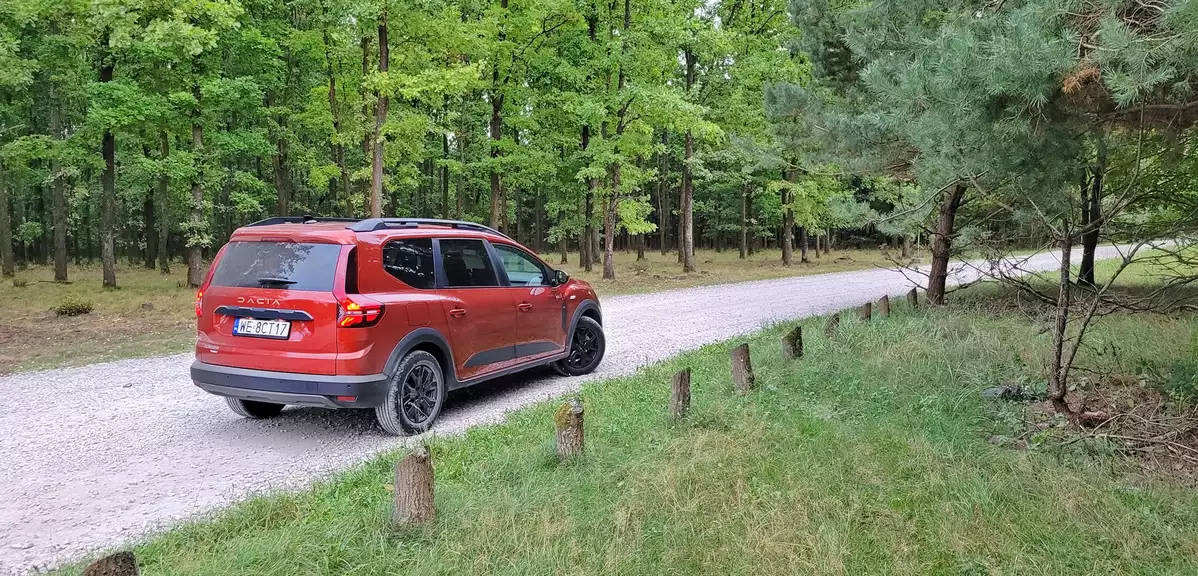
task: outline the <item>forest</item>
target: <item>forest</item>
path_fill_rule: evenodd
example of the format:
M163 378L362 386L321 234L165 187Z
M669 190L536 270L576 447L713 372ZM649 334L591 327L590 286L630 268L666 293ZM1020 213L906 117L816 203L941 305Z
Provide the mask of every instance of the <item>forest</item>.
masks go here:
M165 271L182 261L191 285L199 285L205 262L237 227L273 215L441 217L486 222L543 253L577 254L582 266L602 265L605 277L614 276L614 250L676 250L681 271L695 271L694 248L780 250L783 264L792 264L793 252L852 240L901 246L905 258L912 243L931 246L928 300L943 302L950 257L967 246L992 251L1081 245L1081 281L1093 282L1093 249L1100 242L1185 237L1196 225L1194 122L1198 115L1198 1L1192 0L449 0L0 0L0 248L5 276L20 266L53 264L57 281L67 281L68 262L101 261L104 287L117 287L117 258Z

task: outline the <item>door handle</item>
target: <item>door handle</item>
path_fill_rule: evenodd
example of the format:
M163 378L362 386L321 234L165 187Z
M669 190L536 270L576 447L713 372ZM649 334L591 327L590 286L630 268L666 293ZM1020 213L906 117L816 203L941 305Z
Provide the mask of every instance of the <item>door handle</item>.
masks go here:
M526 303L522 303L517 306L518 310L525 312L526 312L532 309L533 305L530 303L524 302Z
M456 318L461 318L466 315L466 310L463 308L450 309L449 314Z

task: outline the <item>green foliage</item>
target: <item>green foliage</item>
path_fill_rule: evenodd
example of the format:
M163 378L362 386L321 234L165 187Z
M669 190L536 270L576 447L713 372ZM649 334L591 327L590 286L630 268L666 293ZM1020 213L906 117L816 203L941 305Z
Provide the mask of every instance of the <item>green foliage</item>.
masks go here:
M72 317L91 313L94 307L93 303L87 299L77 295L70 294L61 298L51 310L58 316L63 316Z

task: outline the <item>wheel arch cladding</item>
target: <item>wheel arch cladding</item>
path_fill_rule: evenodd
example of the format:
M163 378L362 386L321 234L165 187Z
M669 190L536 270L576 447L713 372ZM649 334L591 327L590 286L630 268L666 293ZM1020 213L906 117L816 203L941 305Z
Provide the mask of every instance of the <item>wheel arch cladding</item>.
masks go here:
M574 312L569 325L567 335L567 350L569 350L573 340L574 331L580 318L585 317L591 318L602 326L601 312L597 302L591 299L587 299L580 303Z
M416 350L428 352L436 358L449 385L456 381L456 377L452 352L445 337L439 331L427 327L413 330L398 343L388 359L385 370L386 374L393 376L403 358L409 353Z

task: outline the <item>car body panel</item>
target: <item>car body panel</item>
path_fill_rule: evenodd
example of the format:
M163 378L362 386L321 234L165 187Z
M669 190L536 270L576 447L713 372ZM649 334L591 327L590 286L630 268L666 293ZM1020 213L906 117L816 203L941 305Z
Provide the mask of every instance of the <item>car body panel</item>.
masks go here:
M584 313L601 321L597 297L591 285L574 278L559 286L512 286L493 245L505 245L525 252L551 274L553 268L504 235L487 231L434 225L354 232L343 221L277 224L239 228L229 242L282 242L340 244L341 248L334 290L325 293L283 289L204 286L200 312L193 379L201 388L220 395L285 403L332 407L370 407L382 401L382 393L403 357L415 348L429 351L442 362L448 388L457 388L555 361L565 356L573 326ZM489 250L500 286L447 287L439 248L433 259L438 281L432 288L414 288L384 268L384 251L389 241L427 239L436 247L441 239L482 240ZM232 335L232 321L244 315L257 318L287 317L292 322L292 333L285 341ZM380 304L383 312L373 326L347 328L338 326L346 299ZM213 270L219 265L224 248L213 262Z

